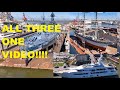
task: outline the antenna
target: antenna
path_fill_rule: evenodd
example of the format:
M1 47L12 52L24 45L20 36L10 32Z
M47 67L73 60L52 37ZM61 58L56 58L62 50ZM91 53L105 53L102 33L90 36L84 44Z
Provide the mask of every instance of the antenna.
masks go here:
M98 57L98 64L102 65L103 56L101 52L99 59Z
M82 21L84 21L83 25L84 33L84 38L85 36L85 12L83 12L83 16L84 20ZM84 49L85 47L85 40L82 40L82 41L84 45Z

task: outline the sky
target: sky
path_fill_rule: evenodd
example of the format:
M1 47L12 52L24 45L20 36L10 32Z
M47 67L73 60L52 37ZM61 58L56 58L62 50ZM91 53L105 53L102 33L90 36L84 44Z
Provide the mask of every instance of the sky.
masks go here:
M79 19L83 19L83 12L54 12L55 16L55 20L72 20L75 19L79 14ZM120 12L98 12L98 19L104 19L107 20L105 19L113 20L120 19ZM29 19L32 19L41 20L43 15L43 12L24 12L26 17ZM23 12L11 12L11 13L15 19L22 19L23 15ZM85 16L86 14L86 19L91 19L89 20L94 19L95 19L95 12L86 12ZM45 18L46 20L50 20L50 16L51 12L44 12Z

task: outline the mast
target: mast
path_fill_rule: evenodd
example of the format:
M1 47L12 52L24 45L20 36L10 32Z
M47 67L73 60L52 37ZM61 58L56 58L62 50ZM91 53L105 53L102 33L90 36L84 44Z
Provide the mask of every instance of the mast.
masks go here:
M79 21L79 11L78 13L78 23Z
M43 11L42 22L41 24L45 24L45 16Z
M54 18L55 16L56 15L52 12L50 16L51 16L51 22L49 23L54 24L55 24Z
M85 37L85 12L83 12L84 23L83 23L84 35Z
M98 15L97 14L99 13L95 12L95 20L96 24L95 28L96 26L95 35L95 40L99 39L98 38L98 34L97 36L98 32L98 27L97 29L98 21L97 23Z
M78 14L76 18L76 21L79 22L79 11Z
M45 21L44 11L43 14L43 21Z
M84 36L85 38L85 12L83 12L84 23L83 24ZM82 40L82 42L85 49L85 40Z

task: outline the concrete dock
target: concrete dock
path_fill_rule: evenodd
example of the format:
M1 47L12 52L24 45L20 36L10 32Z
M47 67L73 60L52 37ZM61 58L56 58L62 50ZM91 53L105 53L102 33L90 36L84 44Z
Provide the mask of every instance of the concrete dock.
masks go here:
M52 63L52 55L50 54L49 53L48 58L35 58L27 65L29 66L26 66L25 61L25 59L20 59L16 58L18 59L12 58L13 59L10 58L4 59L4 61L0 63L0 66L14 67L28 68L41 69L52 69L53 68ZM19 49L18 45L17 47L11 49L11 51L19 50Z
M65 34L66 33L60 34L59 40L58 38L56 41L56 44L53 48L53 52L59 53L61 49L63 44L64 44Z

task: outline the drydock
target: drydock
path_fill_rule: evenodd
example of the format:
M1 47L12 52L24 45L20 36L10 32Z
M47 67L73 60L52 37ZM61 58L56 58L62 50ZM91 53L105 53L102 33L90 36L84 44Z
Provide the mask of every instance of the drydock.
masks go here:
M52 61L53 57L53 52L59 53L61 50L65 40L66 34L67 33L62 33L65 30L61 30L61 33L56 34L58 35L56 36L51 36L53 35L49 33L49 35L53 38L50 38L50 40L43 35L43 37L41 37L41 33L42 34L44 33L45 35L45 32L42 33L42 32L38 34L40 35L36 36L36 34L32 32L28 33L25 33L21 35L18 35L11 38L17 38L21 37L26 38L28 37L30 41L29 41L30 43L26 43L25 47L26 50L26 46L31 45L29 46L33 45L32 46L31 50L38 51L44 50L48 51L48 57L46 58L38 58L28 59L30 58L24 59L20 58L16 59L14 58L10 59L12 58L3 59L2 55L1 54L0 52L0 58L2 61L0 62L0 66L11 67L16 67L27 68L42 69L51 69L52 71L53 67ZM22 48L19 46L4 47L2 44L1 47L0 45L1 50L5 50L8 51L6 50L15 51L19 51L23 50L24 48L20 49ZM55 24L54 17L54 13L51 14L51 19L50 24ZM40 38L38 39L39 41L35 41L34 39L36 38ZM31 42L31 41L36 43L32 44ZM43 39L39 39L41 38L45 38ZM46 23L41 23L44 24ZM41 41L39 40L43 40Z
M42 69L48 69L52 70L53 68L52 60L53 58L53 52L59 53L61 50L62 46L64 43L66 35L66 33L59 33L57 37L56 35L56 38L52 39L50 42L45 45L41 45L43 46L37 49L35 49L35 51L48 50L48 57L46 58L38 58L30 59L27 64L26 66L26 60L28 59L14 59L16 58L12 59L8 58L3 60L4 61L0 63L0 66L13 67L27 68ZM19 46L15 46L7 49L5 50L15 51L19 51L21 50ZM34 33L33 33L32 32L33 37L34 40L34 36L35 36L37 35L33 35L33 34L36 34ZM29 37L31 37L31 35L28 36ZM27 36L23 36L26 38ZM1 58L2 60L2 55Z
M27 66L26 67L25 59L12 59L8 58L4 60L4 61L0 63L0 66L17 67L26 68L34 68L39 69L37 68L44 69L52 69L53 67L52 62L53 52L55 52L59 53L62 47L63 41L64 43L65 35L66 34L60 34L60 37L56 40L53 41L55 42L50 43L43 48L45 49L49 49L48 54L48 58L39 58L31 60ZM19 46L14 47L8 49L11 51L15 51L20 50ZM2 56L1 57L2 59Z

